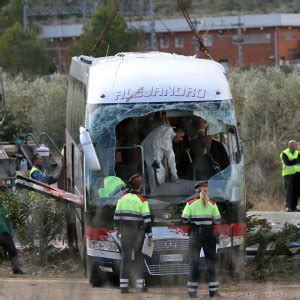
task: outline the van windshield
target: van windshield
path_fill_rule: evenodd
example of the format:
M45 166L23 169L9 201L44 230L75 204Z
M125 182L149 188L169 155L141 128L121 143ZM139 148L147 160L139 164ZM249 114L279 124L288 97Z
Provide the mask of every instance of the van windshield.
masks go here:
M142 175L144 182L141 192L156 201L180 201L192 195L194 184L202 180L207 180L226 170L230 165L230 142L227 135L227 127L236 123L232 101L221 101L182 103L144 104L94 105L88 107L88 126L102 170L98 172L85 171L89 174L87 185L87 202L88 206L114 205L120 194L126 191L125 182L133 175L137 173Z

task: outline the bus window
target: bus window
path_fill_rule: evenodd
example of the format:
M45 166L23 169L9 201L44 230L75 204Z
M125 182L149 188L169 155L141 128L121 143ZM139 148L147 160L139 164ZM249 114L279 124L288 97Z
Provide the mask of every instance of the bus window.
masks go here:
M240 147L238 139L237 131L235 127L231 126L228 130L228 136L229 146L231 150L231 154L232 160L233 161L238 164L239 163L240 163L242 155L241 154Z

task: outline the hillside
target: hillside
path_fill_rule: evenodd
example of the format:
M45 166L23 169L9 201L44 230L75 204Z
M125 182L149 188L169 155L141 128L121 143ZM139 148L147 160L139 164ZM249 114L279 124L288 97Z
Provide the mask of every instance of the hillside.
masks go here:
M239 13L243 14L264 13L280 12L293 13L300 13L300 0L220 0L183 0L189 7L190 15L205 16L228 15L234 15ZM154 0L156 12L159 16L167 16L165 17L179 16L180 14L177 8L177 0ZM83 0L37 0L33 1L29 1L31 7L52 6L66 6L83 5ZM133 12L142 11L148 11L149 5L149 0L123 0L122 10ZM87 5L92 5L95 7L102 3L108 3L113 1L107 0L85 0Z

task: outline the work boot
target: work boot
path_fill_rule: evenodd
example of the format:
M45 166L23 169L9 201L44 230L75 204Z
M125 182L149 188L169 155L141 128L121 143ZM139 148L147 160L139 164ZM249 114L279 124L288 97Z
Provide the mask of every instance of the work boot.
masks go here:
M16 256L12 258L11 261L12 268L13 272L13 274L17 274L21 275L25 273L21 270L19 262L17 256Z
M143 293L147 292L148 289L146 288L145 284L145 280L143 279L137 279L136 282L136 293Z
M127 288L121 288L120 291L121 289L121 294L124 294L129 293L129 289Z
M219 292L217 291L213 291L209 292L210 299L211 298L219 298L220 296Z
M13 269L13 274L25 275L24 274L24 272L20 269Z
M197 293L195 292L188 292L190 298L196 298L197 297Z
M148 291L148 288L147 287L144 287L140 288L136 288L136 292L139 293L144 293Z

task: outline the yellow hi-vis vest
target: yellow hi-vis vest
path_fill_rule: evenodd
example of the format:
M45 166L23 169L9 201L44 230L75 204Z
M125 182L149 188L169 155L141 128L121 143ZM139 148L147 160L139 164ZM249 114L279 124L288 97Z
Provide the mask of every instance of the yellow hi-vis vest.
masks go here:
M282 159L283 152L284 153L285 153L289 160L294 160L298 158L299 153L297 150L292 154L289 149L290 148L286 148L280 155L280 157L282 161L282 176L292 175L296 173L298 169L298 173L299 171L299 165L287 166Z
M194 225L208 225L219 224L221 220L221 218L220 213L216 204L213 200L211 200L207 201L206 205L204 206L203 202L200 198L196 198L189 201L188 202L185 207L182 214L182 220L184 223L188 223Z
M30 178L32 178L32 174L36 171L37 171L41 174L44 175L42 171L36 167L34 166L33 166L30 171Z

